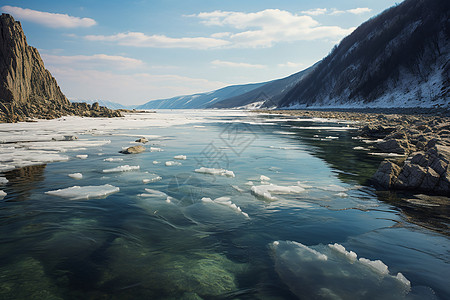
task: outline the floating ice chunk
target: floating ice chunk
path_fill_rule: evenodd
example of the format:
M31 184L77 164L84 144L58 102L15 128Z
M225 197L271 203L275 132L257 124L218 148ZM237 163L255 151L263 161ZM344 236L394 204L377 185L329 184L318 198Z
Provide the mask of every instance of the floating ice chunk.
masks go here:
M269 177L262 175L260 177L260 181L270 181L271 179Z
M72 174L68 174L69 177L76 179L82 179L83 176L82 173L74 173Z
M7 178L4 177L0 177L0 185L6 185L9 181L8 182Z
M336 196L343 198L348 197L348 194L343 192L339 192L341 193L337 193Z
M163 149L156 147L150 147L150 152L160 152L165 151Z
M123 161L123 158L107 158L105 159L104 160L104 161L111 162L119 161Z
M299 182L298 180L297 185L305 189L310 189L314 187L312 186L300 181Z
M153 161L154 166L155 165L160 163L160 162L155 160L156 161Z
M308 246L290 241L277 241L270 244L275 264L275 268L280 277L293 293L301 298L310 299L404 299L410 290L410 283L401 273L394 276L389 274L387 266L380 261L372 261L361 258L358 261L356 253L347 250L341 244Z
M347 251L344 246L341 245L337 243L333 244L329 244L328 246L333 249L340 253L342 253L348 259L353 262L357 260L357 255L355 252L351 251Z
M251 181L249 181L245 183L245 185L252 186L255 184Z
M185 160L188 158L184 155L178 155L173 157L175 158L173 159L181 160Z
M165 166L181 166L182 164L180 162L170 161L166 161L165 164Z
M402 157L408 154L389 153L381 153L369 152L371 153L367 153L374 156L391 157Z
M333 136L329 136L325 137L325 139L339 139L339 137Z
M103 170L103 173L123 172L137 170L141 169L140 168L140 166L135 166L123 165L115 168L107 169Z
M233 171L231 171L223 169L219 169L202 167L198 169L195 169L195 172L200 173L207 174L224 176L229 177L235 177L235 175Z
M88 155L76 155L77 158L82 159L87 159Z
M97 186L75 186L63 189L60 189L46 192L45 194L66 198L73 200L87 199L96 198L102 198L114 193L119 192L120 188L107 184L103 185Z
M380 260L371 261L371 260L364 258L359 258L359 262L369 266L381 274L385 275L389 274L388 267L387 265L386 265Z
M240 188L240 187L236 185L232 185L233 188L237 191L241 193L245 192L244 191L244 190Z
M277 200L279 198L272 196L272 193L277 194L296 194L301 193L305 191L305 189L299 186L282 186L271 184L267 184L269 185L252 186L251 190L253 194L272 201Z
M2 190L0 190L0 199L2 199L8 194Z
M195 128L204 128L207 126L197 125L192 126Z
M210 198L205 197L200 200L204 203L214 203L222 205L228 207L237 213L242 214L244 217L249 218L249 215L241 210L241 208L237 206L237 205L230 201L231 198L229 197L220 197L213 200Z
M354 147L353 150L361 150L368 151L369 149L364 147L358 146L356 147Z
M156 190L147 188L145 188L146 194L140 194L137 196L144 197L162 197L164 198L169 196L165 193L161 191Z
M294 135L297 133L293 132L278 131L274 131L273 133L275 133L285 135Z
M162 177L158 176L156 176L154 177L149 179L147 178L148 179L143 179L142 182L145 183L150 183L162 180Z

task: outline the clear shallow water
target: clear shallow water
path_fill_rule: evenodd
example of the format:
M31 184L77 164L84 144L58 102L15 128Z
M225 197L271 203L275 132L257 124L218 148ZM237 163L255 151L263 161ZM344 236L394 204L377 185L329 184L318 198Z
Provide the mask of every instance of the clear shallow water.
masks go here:
M380 298L445 299L450 297L449 279L450 245L444 220L420 226L411 211L401 210L391 201L396 195L379 193L367 185L367 180L377 167L381 158L353 148L368 145L357 139L355 130L344 128L352 125L314 120L286 121L279 117L229 114L208 116L206 121L165 127L142 127L114 130L114 135L98 130L96 135L82 135L83 139L112 141L104 145L64 153L70 160L31 167L6 173L9 183L2 189L8 194L0 203L0 298L45 299L113 298L118 299L237 299L348 298L375 299ZM49 195L44 192L76 186L100 186L107 183L121 190L104 198L73 200ZM261 186L260 175L269 177L268 183L283 187L303 187L304 191L293 194L270 194L275 198L256 196L248 182ZM337 243L363 258L382 261L389 269L387 274L352 259L328 246ZM117 152L141 135L159 135L146 144L147 152L135 155L122 155ZM234 171L235 177L195 173L199 167L219 168ZM107 169L123 165L140 166L139 170L117 173L103 173ZM410 281L411 289L396 278L398 271ZM143 183L143 179L151 179L157 176L163 177L160 181ZM73 173L83 173L83 178L79 180L68 177ZM181 162L180 166L165 166L166 161ZM175 155L187 155L187 160L174 160ZM150 152L150 147L162 148L163 152ZM103 161L108 158L122 158L124 161ZM165 193L153 197L151 189ZM74 158L80 154L88 154L86 159Z

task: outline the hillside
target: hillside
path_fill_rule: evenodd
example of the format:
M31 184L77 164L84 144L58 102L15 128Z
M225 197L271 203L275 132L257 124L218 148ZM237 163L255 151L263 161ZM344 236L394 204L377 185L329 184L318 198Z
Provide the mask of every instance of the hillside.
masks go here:
M272 108L278 106L279 101L299 82L315 68L315 64L314 66L284 78L269 82L253 90L224 100L208 106L212 108L235 108L239 107L248 108L258 108L262 105Z
M103 107L97 105L77 104L71 104L60 89L55 79L45 67L37 49L28 45L23 31L20 22L15 21L12 16L3 13L0 17L0 122L11 122L24 121L30 118L44 118L48 119L55 118L65 115L98 116L120 116L120 112L115 112Z
M449 44L450 28L449 0L407 0L402 3L385 11L361 25L350 35L342 40L340 44L334 48L330 55L324 58L311 73L298 83L279 103L279 107L301 108L308 107L418 107L449 106L450 87L450 48Z
M206 93L202 93L191 95L179 96L167 99L157 100L153 100L146 103L135 108L138 109L199 109L208 107L220 101L239 95L244 94L261 86L267 83L257 83L255 84L249 84L228 86L211 92Z

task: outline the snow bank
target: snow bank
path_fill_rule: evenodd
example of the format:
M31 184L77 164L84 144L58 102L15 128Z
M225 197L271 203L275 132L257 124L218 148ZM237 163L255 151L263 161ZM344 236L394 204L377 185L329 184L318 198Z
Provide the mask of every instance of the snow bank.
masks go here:
M103 170L103 173L123 172L137 170L141 169L140 168L140 166L135 166L123 165L115 168L107 169Z
M394 276L390 274L386 265L379 260L372 261L364 258L357 259L357 254L352 251L347 251L344 246L337 244L307 246L300 243L289 241L274 241L270 246L275 264L276 271L293 293L302 298L309 299L403 299L409 292L411 288L410 282L400 273Z
M97 186L75 186L63 189L60 189L46 192L45 194L66 198L73 200L87 199L96 198L102 198L114 193L119 192L119 188L108 184Z
M198 169L195 169L195 172L200 173L213 175L217 175L229 177L235 177L235 175L233 171L231 171L223 169L219 169L202 167Z
M254 195L261 197L265 199L273 201L278 200L278 198L274 196L272 196L272 192L274 194L296 194L301 193L305 191L305 189L299 186L282 186L271 184L267 184L269 185L252 186L251 190Z
M188 158L184 155L178 155L173 157L175 158L173 159L181 160L185 160Z
M82 173L74 173L72 174L68 174L69 177L76 179L82 179L83 176Z

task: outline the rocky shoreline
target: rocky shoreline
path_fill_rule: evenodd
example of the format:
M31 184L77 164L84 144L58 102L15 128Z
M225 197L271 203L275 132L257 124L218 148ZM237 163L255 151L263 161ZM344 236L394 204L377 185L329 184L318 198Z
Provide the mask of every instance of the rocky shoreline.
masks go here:
M276 114L301 117L312 117L355 121L354 126L358 127L359 136L373 140L373 145L379 153L394 154L382 161L371 182L380 190L404 190L424 193L432 195L450 195L450 118L447 110L431 109L405 111L398 110L397 114L389 114L378 112L351 111L299 110L284 110L270 111L271 114ZM258 110L257 113L268 113L268 111ZM421 114L410 114L415 111L421 111Z

